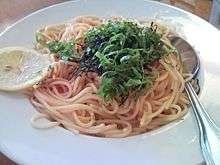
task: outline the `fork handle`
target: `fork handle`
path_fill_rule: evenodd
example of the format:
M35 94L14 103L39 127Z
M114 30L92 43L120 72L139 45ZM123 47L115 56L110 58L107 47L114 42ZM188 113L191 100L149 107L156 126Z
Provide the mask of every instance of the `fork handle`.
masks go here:
M220 148L219 129L206 111L200 102L197 95L192 86L189 82L186 82L185 89L192 105L193 112L196 119L197 124L199 129L199 140L202 153L207 165L220 165Z

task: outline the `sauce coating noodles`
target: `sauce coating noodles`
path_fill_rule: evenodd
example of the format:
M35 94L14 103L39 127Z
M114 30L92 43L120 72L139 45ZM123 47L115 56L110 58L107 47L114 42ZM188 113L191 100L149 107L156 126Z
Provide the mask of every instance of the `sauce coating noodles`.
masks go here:
M170 53L154 63L151 69L156 78L151 88L146 93L135 100L132 96L129 96L122 102L114 98L111 102L105 102L101 96L96 94L101 83L101 78L97 73L91 72L84 73L78 76L72 74L77 68L79 64L75 62L64 62L59 59L51 70L46 79L34 87L33 94L31 98L32 103L42 115L33 116L32 121L33 126L37 128L47 128L60 125L72 132L96 136L120 138L146 132L159 127L174 120L181 118L187 111L187 105L189 102L184 91L185 81L183 77L183 70L181 62L177 55ZM84 33L90 29L103 23L103 20L95 17L84 16L80 16L69 22L62 24L48 26L38 31L44 36L44 42L56 40L68 42L73 39L79 39L80 43L77 48L80 50L84 40ZM51 122L43 126L38 126L38 120L43 118L48 118ZM36 48L45 53L50 51L38 44ZM114 17L113 19L122 19Z

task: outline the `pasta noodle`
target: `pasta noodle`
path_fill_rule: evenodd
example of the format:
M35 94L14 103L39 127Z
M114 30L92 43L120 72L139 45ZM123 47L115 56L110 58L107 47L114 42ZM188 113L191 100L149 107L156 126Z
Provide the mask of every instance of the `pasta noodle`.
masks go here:
M146 93L135 100L132 96L128 96L122 104L118 99L114 99L110 102L105 102L101 96L96 94L101 82L101 78L97 73L91 72L84 73L80 75L72 75L73 71L77 69L79 63L73 62L64 63L62 60L58 60L54 66L50 71L47 78L39 84L34 87L31 99L32 103L42 115L33 116L31 121L34 127L39 128L47 128L60 125L74 133L79 133L96 136L107 137L115 137L119 138L143 133L159 127L172 121L181 118L187 111L187 106L189 102L184 91L185 81L190 79L190 75L185 75L186 80L184 78L182 65L180 59L174 54L170 54L161 58L156 64L152 66L152 70L156 70L155 74L156 78L152 87ZM39 31L44 38L43 42L45 43L49 41L58 40L67 42L73 39L79 39L82 46L84 41L84 33L90 29L103 23L103 20L95 17L84 16L80 16L69 22L57 25L47 26ZM44 126L39 126L37 121L45 117L52 122ZM42 50L42 47L39 43L36 48ZM119 16L112 19L121 19ZM50 52L44 48L46 52Z

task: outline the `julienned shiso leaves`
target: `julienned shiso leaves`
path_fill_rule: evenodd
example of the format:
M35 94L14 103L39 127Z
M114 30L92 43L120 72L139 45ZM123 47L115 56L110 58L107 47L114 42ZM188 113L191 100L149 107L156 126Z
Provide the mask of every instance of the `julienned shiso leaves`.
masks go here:
M152 84L153 78L149 73L149 75L144 72L144 69L147 69L155 60L159 59L162 55L166 54L167 48L161 40L161 35L156 32L156 28L152 23L152 27L139 27L136 23L127 21L119 21L111 22L111 21L106 24L104 24L98 27L94 28L86 33L85 38L86 50L85 54L91 59L96 60L98 57L98 64L100 64L95 66L102 69L102 83L99 89L98 94L102 96L107 100L110 100L115 97L127 96L129 94L136 96L143 94Z
M102 82L98 92L99 95L103 97L107 101L117 97L125 97L129 95L138 96L142 94L152 85L153 77L149 74L145 73L144 69L148 69L151 64L165 54L170 50L161 40L161 35L156 32L156 27L152 23L151 27L139 27L136 23L128 21L109 21L107 24L103 24L88 31L85 35L85 43L84 52L79 61L80 65L78 71L93 71L99 73L102 77ZM75 56L73 42L65 43L57 41L53 41L47 44L52 53L59 53L62 60L72 60Z
M80 58L79 54L74 51L75 47L75 46L74 42L66 42L56 41L52 41L47 44L47 45L51 53L58 53L61 59L65 61L78 61Z

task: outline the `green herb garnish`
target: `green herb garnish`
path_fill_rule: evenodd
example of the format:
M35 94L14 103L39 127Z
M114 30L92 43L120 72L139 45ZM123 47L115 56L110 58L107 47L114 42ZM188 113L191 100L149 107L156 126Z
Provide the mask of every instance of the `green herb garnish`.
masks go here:
M79 54L77 54L75 50L75 46L74 42L68 42L54 41L50 41L47 45L51 53L58 53L61 59L65 61L78 61L80 57Z
M146 74L144 70L148 68L155 60L159 59L162 55L166 54L168 48L164 44L161 40L161 35L156 32L156 28L152 23L151 27L139 27L136 23L127 21L117 21L113 22L111 21L107 23L92 29L86 33L85 38L85 42L87 50L85 53L88 60L92 62L96 61L95 69L101 70L102 76L102 83L100 88L98 92L99 95L103 96L106 100L110 100L115 97L122 97L131 94L135 96L138 96L144 93L152 84L153 78L150 74Z

